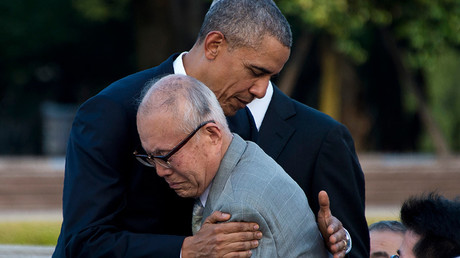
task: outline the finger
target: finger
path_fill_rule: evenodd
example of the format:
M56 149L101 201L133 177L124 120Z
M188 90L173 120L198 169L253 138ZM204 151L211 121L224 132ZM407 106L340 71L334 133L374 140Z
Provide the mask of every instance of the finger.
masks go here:
M219 249L220 256L227 254L231 254L235 256L228 256L230 257L247 257L243 255L248 253L247 252L259 246L259 242L260 241L256 240L261 238L261 232L255 233L257 232L243 232L239 233L234 233L221 236L216 239L217 244L221 246ZM257 235L260 234L260 236Z
M229 258L244 258L251 257L252 253L250 250L249 251L237 252L233 252L225 255L222 257Z
M219 222L224 222L229 220L231 216L229 215L231 214L221 212L219 211L214 211L211 215L206 218L204 222L205 223L215 224Z
M249 222L230 222L226 223L222 223L220 224L225 233L242 232L256 231L259 229L259 225L257 223ZM203 224L216 224L220 222L224 222L229 220L231 216L230 214L221 212L219 211L214 211L210 216L206 218Z
M344 258L346 254L345 251L340 251L342 252L339 252L335 254L334 254L333 258Z
M232 233L236 234L241 233L244 235L250 235L252 236L257 234L255 233L258 233L256 237L252 238L260 239L261 238L257 238L260 233L262 232L258 231L259 227L257 223L249 222L225 222L227 223L212 224L213 225L213 230L217 233L232 234ZM202 229L203 228L207 226L211 224L207 224L206 225L206 220L204 225L203 223ZM244 234L244 233L248 233L249 234Z
M335 258L335 254L338 254L343 253L345 256L345 253L348 247L347 244L348 243L344 240L340 240L342 241L339 241L335 244L330 247L331 251L334 255Z
M338 232L342 231L343 235L345 236L345 231L343 230L343 226L341 222L334 216L331 215L328 220L327 222L328 224L327 232L331 235L335 234Z
M253 231L255 232L249 231L251 232L238 232L226 234L225 236L227 239L231 239L235 242L243 242L247 241L260 240L262 237L262 232L260 231Z
M231 252L240 252L249 251L258 247L259 245L259 241L257 240L252 239L252 240L241 241L237 242L230 242L226 244L223 248L223 250L228 250L229 254Z
M346 234L344 229L342 227L340 230L336 230L329 238L329 240L331 244L336 244L345 241L345 246L346 244Z
M320 210L319 213L322 213L322 216L327 219L328 218L331 216L330 205L330 203L328 195L326 192L326 191L323 190L319 192L318 197L318 201L320 206Z

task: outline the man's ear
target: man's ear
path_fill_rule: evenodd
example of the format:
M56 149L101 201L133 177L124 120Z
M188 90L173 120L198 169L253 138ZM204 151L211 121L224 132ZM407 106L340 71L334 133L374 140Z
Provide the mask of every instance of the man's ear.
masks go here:
M206 58L210 60L214 60L222 49L226 42L225 43L225 38L223 34L219 31L212 31L207 34L207 35L204 42L204 49Z
M210 123L205 126L206 133L207 137L208 136L211 143L211 144L215 145L216 144L220 144L222 141L222 136L223 138L222 132L218 126L214 123Z

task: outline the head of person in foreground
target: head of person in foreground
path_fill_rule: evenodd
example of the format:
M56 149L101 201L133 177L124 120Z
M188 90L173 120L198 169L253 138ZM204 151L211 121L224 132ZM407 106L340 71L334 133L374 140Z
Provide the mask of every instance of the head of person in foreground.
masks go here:
M229 129L223 112L213 92L201 82L189 76L183 75L168 75L155 82L151 82L148 90L142 100L137 113L137 126L142 145L147 154L143 161L156 168L157 174L166 180L170 187L181 197L198 197L203 193L217 173L220 163L232 139L232 135Z
M419 197L412 197L405 201L402 206L400 214L402 223L407 229L401 246L398 251L399 257L404 258L451 258L460 256L460 200L450 200L436 193L430 193Z

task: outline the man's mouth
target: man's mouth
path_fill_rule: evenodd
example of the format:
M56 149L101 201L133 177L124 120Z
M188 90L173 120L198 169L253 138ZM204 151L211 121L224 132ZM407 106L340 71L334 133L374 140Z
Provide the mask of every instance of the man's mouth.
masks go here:
M237 97L236 99L245 106L250 103L253 99L249 99L249 100L242 99Z
M178 182L169 182L167 181L168 184L170 188L175 190L179 188L180 188L180 184L182 183Z

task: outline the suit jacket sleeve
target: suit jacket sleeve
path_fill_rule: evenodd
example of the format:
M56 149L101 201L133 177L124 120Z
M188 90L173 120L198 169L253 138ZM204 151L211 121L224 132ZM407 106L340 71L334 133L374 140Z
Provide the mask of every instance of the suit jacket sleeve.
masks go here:
M76 115L68 144L65 175L63 202L64 219L58 246L52 257L178 257L184 237L180 236L159 235L143 233L134 233L118 225L117 216L125 206L127 189L126 174L132 165L126 163L131 161L125 157L132 157L132 143L128 142L126 135L133 133L127 124L136 122L130 120L125 110L117 103L102 95L91 99L82 106Z
M352 237L353 247L349 257L363 257L368 256L369 244L368 230L364 212L365 210L365 201L364 176L354 149L354 144L351 135L344 125L339 124L330 130L324 140L320 148L312 181L313 192L317 193L322 190L326 190L330 198L332 214L339 218ZM318 202L316 197L315 203Z
M231 221L249 221L258 223L263 234L263 238L259 241L259 245L256 249L252 250L253 253L251 257L258 257L262 258L269 257L310 257L323 258L328 256L315 222L313 216L307 219L307 216L301 216L305 214L305 210L293 210L294 207L279 207L275 216L270 215L270 212L266 211L263 207L251 206L244 203L229 205L233 207L223 208L221 210L228 210L232 215ZM286 218L291 218L296 217L297 218L286 222ZM283 223L276 223L281 220ZM246 200L250 203L252 201ZM299 215L292 215L294 213Z

